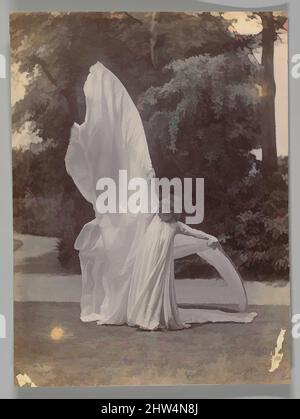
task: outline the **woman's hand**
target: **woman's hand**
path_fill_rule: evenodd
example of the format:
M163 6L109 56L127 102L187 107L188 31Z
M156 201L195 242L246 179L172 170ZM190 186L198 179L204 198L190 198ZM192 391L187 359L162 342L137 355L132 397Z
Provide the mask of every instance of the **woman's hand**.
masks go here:
M210 236L207 242L207 246L213 249L216 249L218 247L219 243L218 239L216 237L212 236Z

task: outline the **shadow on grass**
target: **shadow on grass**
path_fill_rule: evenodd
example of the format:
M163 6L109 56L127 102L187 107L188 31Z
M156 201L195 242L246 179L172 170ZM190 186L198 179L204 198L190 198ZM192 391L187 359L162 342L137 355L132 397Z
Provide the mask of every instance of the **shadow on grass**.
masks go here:
M46 274L64 274L65 272L61 266L57 258L57 252L53 251L37 257L32 257L26 258L22 264L18 264L15 268L15 273L23 273Z
M23 244L23 242L21 240L15 239L13 241L13 250L15 251L19 249Z

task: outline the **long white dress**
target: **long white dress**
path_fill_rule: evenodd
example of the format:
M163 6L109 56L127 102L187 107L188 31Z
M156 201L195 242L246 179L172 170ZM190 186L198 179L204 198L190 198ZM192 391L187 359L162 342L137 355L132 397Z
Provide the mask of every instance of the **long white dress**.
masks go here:
M174 238L176 234L182 234L205 240L207 247L207 241L208 235L198 230L191 228L180 222L164 222L158 215L154 215L145 233L143 243L139 249L133 269L130 286L127 310L128 325L137 326L145 330L168 329L176 330L190 327L190 323L201 323L222 321L239 322L251 322L255 316L255 313L226 313L219 310L189 309L178 308L176 300L175 288L174 265Z
M100 178L109 177L118 182L119 170L127 170L128 180L137 177L149 180L154 174L141 118L126 89L117 77L99 62L92 66L84 87L86 102L86 116L83 124L74 124L65 160L66 169L84 198L92 205L95 211L95 219L85 225L76 240L75 247L79 252L82 276L81 320L85 322L96 321L100 324L136 324L152 329L163 327L175 329L186 327L187 323L214 321L249 322L255 317L255 313L247 313L247 297L241 278L233 264L221 248L213 249L208 247L206 241L197 236L197 231L186 226L179 228L162 222L157 215L137 214L99 214L96 210L97 191L96 184ZM218 310L178 309L176 304L174 286L174 260L192 254L196 254L213 266L230 288L234 301L241 312L229 314Z
M138 326L144 329L154 330L159 328L180 329L186 327L180 318L175 295L173 245L174 237L179 228L179 224L175 222L169 223L162 221L157 214L152 219L148 227L144 236L144 240L138 251L136 261L134 265L131 279L127 309L128 324L134 326Z

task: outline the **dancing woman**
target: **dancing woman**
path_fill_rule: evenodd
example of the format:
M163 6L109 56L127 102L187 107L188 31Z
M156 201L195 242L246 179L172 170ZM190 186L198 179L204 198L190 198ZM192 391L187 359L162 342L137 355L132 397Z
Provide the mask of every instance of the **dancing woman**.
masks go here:
M180 329L188 327L192 323L221 322L232 322L247 323L254 319L257 313L247 313L247 299L244 287L239 274L214 237L179 222L175 214L145 214L137 213L99 214L96 209L97 192L96 187L97 181L102 178L111 178L117 183L120 170L127 170L128 179L137 178L150 179L154 173L140 116L131 98L119 79L98 61L91 69L84 87L86 99L86 117L82 125L74 124L65 160L67 170L85 199L91 203L95 211L95 219L84 226L75 243L75 247L79 252L82 276L81 321L95 321L99 324L126 324L140 327L147 330L166 329ZM178 308L175 296L174 271L174 260L195 253L214 267L230 288L240 312L230 313L219 310L189 309Z

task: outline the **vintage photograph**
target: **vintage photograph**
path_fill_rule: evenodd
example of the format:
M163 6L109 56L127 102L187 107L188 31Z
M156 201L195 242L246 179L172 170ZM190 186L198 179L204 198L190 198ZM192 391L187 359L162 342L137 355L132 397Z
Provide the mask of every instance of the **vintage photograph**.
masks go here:
M22 387L179 385L188 384L282 384L290 383L290 298L288 210L288 17L286 12L201 12L84 12L14 13L10 15L14 255L14 343L15 385Z

